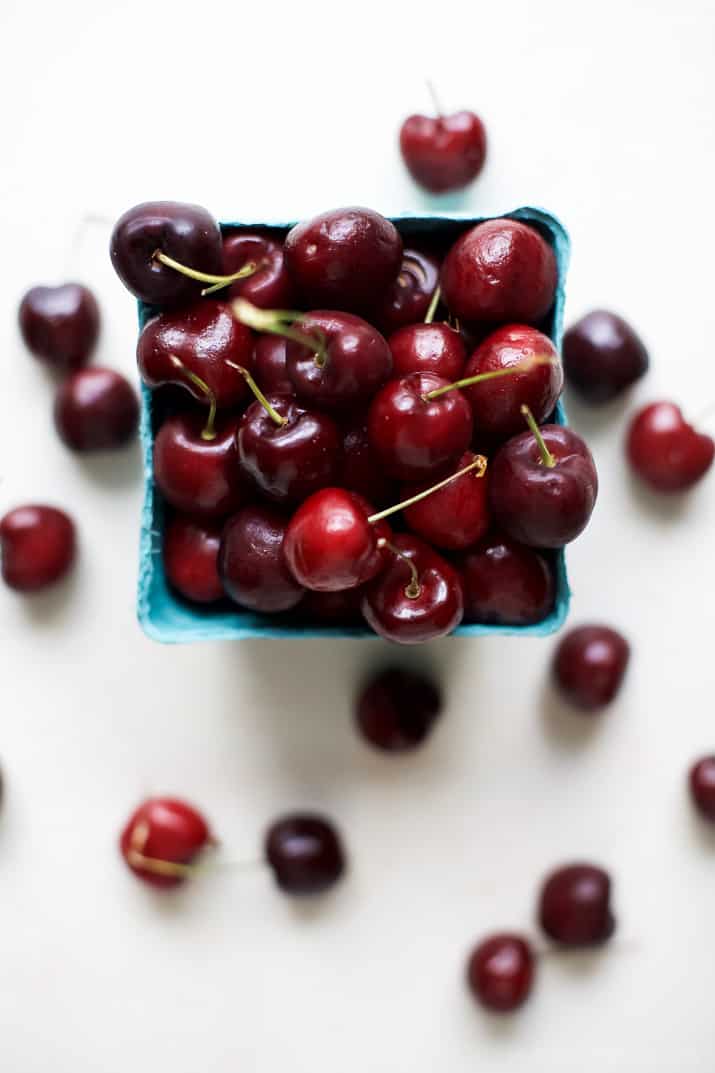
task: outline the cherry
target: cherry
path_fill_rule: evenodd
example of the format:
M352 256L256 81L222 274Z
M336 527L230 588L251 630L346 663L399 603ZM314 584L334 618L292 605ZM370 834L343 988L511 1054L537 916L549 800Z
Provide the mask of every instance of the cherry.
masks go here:
M531 429L510 439L498 450L491 463L489 484L491 508L496 522L514 540L533 547L557 548L575 539L587 525L595 504L598 488L597 474L591 454L583 440L567 427L546 424L540 430L525 406Z
M630 325L620 316L605 310L594 310L573 324L565 333L562 350L565 374L571 386L589 403L597 405L609 402L644 375L649 366L649 355L642 341Z
M585 625L569 631L561 640L557 648L553 665L553 672L557 685L567 700L573 705L585 711L597 711L610 703L619 691L630 658L630 646L621 634L609 627L598 625Z
M168 797L157 797L145 800L133 813L121 834L120 851L131 871L147 883L158 888L171 888L179 885L192 874L195 859L205 847L213 841L206 821L198 811L183 801Z
M404 249L402 259L402 264L397 277L382 299L372 312L370 318L378 327L383 334L389 334L404 326L424 320L437 287L439 274L439 263L434 257L414 249Z
M468 402L458 390L449 391L435 399L428 398L431 392L451 386L444 379L432 373L412 373L407 376L388 382L373 399L368 414L368 432L371 445L389 474L403 480L419 480L431 476L462 454L469 446L472 434L472 418Z
M308 590L300 605L300 614L308 620L316 619L329 624L358 625L363 622L361 613L362 587L358 586L350 589L335 591L326 591Z
M265 845L266 858L279 888L286 893L298 896L320 894L332 887L343 875L346 865L344 852L339 836L332 823L322 816L309 813L294 813L282 817L273 823L266 834Z
M366 586L362 609L368 624L383 638L400 644L417 644L451 633L462 620L464 607L462 587L458 572L428 545L410 534L398 534L393 539L390 547L395 557L382 573Z
M258 612L271 613L289 610L297 605L304 594L304 590L295 580L287 568L283 553L283 546L286 529L286 520L275 508L257 505L246 507L228 520L223 531L218 562L219 571L226 593L242 606Z
M169 583L185 598L197 603L211 603L220 600L225 595L218 571L217 560L221 535L221 524L209 521L199 521L184 515L175 515L165 528L163 547L163 565Z
M128 443L136 434L139 418L139 405L136 393L126 378L114 370L94 366L73 372L59 387L54 403L54 419L58 434L67 447L79 452L119 448Z
M55 583L66 575L75 558L76 540L74 523L66 513L53 507L41 505L24 505L9 511L0 521L0 563L3 580L9 587L18 591L28 593L40 590Z
M35 286L24 295L19 308L19 321L22 337L29 350L50 367L61 372L76 370L85 364L95 348L100 328L100 314L97 302L92 292L86 287L77 283L68 283L57 286Z
M348 490L358 493L377 506L395 499L395 485L382 468L369 441L366 415L356 415L343 428L343 455L337 483Z
M485 535L489 526L490 516L488 501L488 482L483 473L477 469L469 472L445 485L427 497L416 501L403 510L405 521L411 530L430 543L441 549L458 550L467 548ZM453 473L468 466L478 458L473 452L467 450L453 466ZM403 486L400 498L407 499L424 490L428 486L423 483Z
M356 721L362 736L377 749L387 752L403 752L412 750L422 744L429 734L442 709L442 699L439 689L430 679L423 675L394 667L390 667L371 677L361 690L357 699L356 710Z
M541 926L548 936L564 946L581 947L604 943L611 937L615 929L615 921L610 908L611 881L609 876L602 868L589 864L578 863L563 867L553 872L547 879L541 891L539 906L539 918Z
M231 232L223 241L224 270L230 274L250 264L257 266L252 274L232 284L229 291L230 298L242 297L260 308L283 307L292 306L294 301L294 287L286 266L284 252L282 245L266 236L251 232Z
M486 131L480 118L472 111L462 111L449 115L443 114L432 84L427 84L435 106L436 117L413 114L402 123L399 141L403 159L413 179L422 187L434 194L463 188L473 181L482 170L486 155Z
M462 555L458 563L463 585L465 601L465 621L517 626L529 625L543 620L552 609L555 595L555 582L549 565L542 555L499 534L490 534Z
M715 756L706 756L697 761L691 768L689 775L689 787L694 804L702 816L709 821L715 822Z
M284 246L287 265L305 306L344 310L359 313L368 311L380 301L398 276L402 261L402 241L394 225L379 214L369 209L351 207L325 212L306 222L297 224L287 235Z
M660 401L649 405L638 411L632 419L627 432L626 449L629 462L640 478L657 492L672 493L685 491L697 483L711 467L715 453L715 441L707 434L699 433L684 419L680 408L669 402Z
M152 389L171 383L183 386L198 400L208 405L212 396L219 409L235 406L244 399L248 391L246 382L240 368L251 363L253 351L253 339L251 331L233 317L230 306L221 301L205 299L180 310L164 312L148 321L140 334L137 349L137 361L142 380Z
M348 313L316 311L303 315L298 322L299 331L309 338L317 338L323 342L323 348L316 353L316 348L303 345L294 339L289 339L286 350L286 369L299 397L322 407L333 408L367 401L392 373L392 359L389 347L379 332L364 320Z
M212 438L207 438L200 415L186 413L171 416L164 421L156 434L154 446L154 476L156 484L165 499L179 511L206 519L225 517L239 509L247 498L236 454L235 441L238 419L226 416L218 421Z
M286 369L286 352L287 340L280 336L265 334L256 338L250 367L254 376L262 391L268 394L294 394L294 387Z
M472 410L475 432L481 442L499 443L523 429L522 405L527 405L538 423L545 421L551 414L563 388L563 373L555 347L549 338L532 327L521 325L507 325L490 334L478 347L467 362L461 377L465 379L499 370L513 369L514 375L482 381L463 388Z
M551 248L536 230L516 220L496 219L478 224L465 233L451 248L442 266L441 285L444 298L451 313L461 319L479 322L539 322L549 310L554 300L557 282L557 268L555 256Z
M511 1012L522 1006L531 992L535 968L535 958L527 938L511 933L500 933L488 937L474 949L468 961L467 974L469 988L476 999L490 1011L502 1013Z
M407 325L389 336L388 342L392 355L394 376L403 377L412 373L433 373L450 382L458 379L462 376L466 360L466 351L460 333L445 323L419 323Z

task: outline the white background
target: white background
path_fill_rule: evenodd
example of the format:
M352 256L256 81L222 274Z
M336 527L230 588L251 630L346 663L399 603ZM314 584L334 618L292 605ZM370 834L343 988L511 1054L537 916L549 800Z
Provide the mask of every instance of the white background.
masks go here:
M81 533L81 563L71 583L31 602L0 592L0 755L7 787L0 827L0 1067L8 1073L279 1073L471 1073L475 1070L706 1073L713 1069L715 839L694 820L683 784L690 759L715 747L713 692L715 474L685 500L660 501L633 486L622 460L624 417L638 402L671 396L693 416L715 399L715 222L709 209L715 178L715 24L710 2L531 3L291 4L4 0L0 22L2 292L0 296L0 509L28 500L58 502L76 515ZM387 212L439 206L412 187L394 145L402 116L429 107L423 77L433 77L447 107L473 107L484 116L490 137L489 166L466 197L440 203L490 213L530 202L561 215L574 240L567 319L599 304L622 310L641 331L652 353L652 371L627 401L596 413L570 403L571 420L592 444L601 475L601 496L589 531L568 551L574 596L571 622L599 618L622 628L634 645L627 687L607 715L589 722L560 708L546 682L554 639L443 641L404 658L434 665L444 684L448 709L430 744L415 757L395 760L368 752L351 727L351 698L363 671L395 653L379 642L272 642L165 649L143 638L133 618L140 482L138 450L87 462L65 452L51 429L51 382L23 350L15 326L16 306L27 285L79 276L97 289L106 320L97 360L133 373L134 307L107 264L107 231L98 225L71 242L83 212L114 216L136 201L162 197L199 201L224 218L290 217L356 201ZM128 811L149 791L180 793L206 811L232 860L256 857L265 823L286 807L318 806L337 818L352 854L351 876L332 897L299 908L278 894L263 870L216 872L175 896L156 897L124 870L114 843ZM529 929L539 882L550 867L574 857L592 859L613 870L619 932L603 953L544 960L532 1003L510 1020L497 1021L471 1006L462 983L463 961L471 942L494 927Z

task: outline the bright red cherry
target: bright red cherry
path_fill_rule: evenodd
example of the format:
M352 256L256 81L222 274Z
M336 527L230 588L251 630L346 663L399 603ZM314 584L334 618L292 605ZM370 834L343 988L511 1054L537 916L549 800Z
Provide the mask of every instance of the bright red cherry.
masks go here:
M304 896L320 894L331 888L344 874L346 867L345 853L339 836L333 824L324 817L309 813L296 813L284 816L273 823L266 834L265 853L268 865L272 869L276 883L281 890L289 895Z
M711 467L715 453L715 441L707 434L699 433L684 419L680 408L669 402L660 401L649 405L638 411L631 421L627 433L626 449L629 462L639 477L655 491L667 493L683 492L697 483Z
M337 484L345 489L358 493L377 506L396 501L396 483L386 474L369 442L366 415L356 415L343 426L343 454Z
M562 347L564 370L569 383L589 404L598 405L611 401L644 375L649 366L649 355L642 341L630 325L620 316L605 310L594 310L573 324L565 334Z
M397 377L403 377L411 373L433 373L450 382L457 380L464 375L463 371L466 363L466 351L460 333L445 323L423 323L412 323L400 329L391 335L388 340L393 360L393 374Z
M60 372L73 371L84 365L95 348L100 328L100 314L97 302L92 292L86 287L77 283L67 283L59 286L37 286L30 289L23 297L19 310L19 322L23 340L31 352L50 367Z
M200 521L184 515L175 515L166 526L164 537L162 557L167 580L182 596L191 601L204 604L213 603L223 598L224 592L218 572L217 561L222 527L220 522Z
M434 257L413 249L404 249L401 268L395 281L372 312L370 318L377 326L383 334L387 335L406 325L424 321L438 284L439 272L439 263Z
M139 405L136 392L126 378L114 370L93 366L75 371L58 387L54 407L54 419L58 434L67 447L79 452L120 448L128 443L136 434L139 418Z
M198 811L183 801L168 797L158 797L145 800L131 816L120 837L120 851L131 871L148 884L160 888L175 888L191 875L197 857L205 847L213 841L206 821Z
M619 691L630 658L630 646L621 634L609 627L598 625L586 625L569 630L561 640L556 651L553 666L555 680L564 697L574 706L589 712L596 711L608 705Z
M557 266L553 250L535 229L516 220L497 219L483 222L470 229L453 245L442 265L441 280L443 298L452 314L467 321L484 322L515 322L534 323L540 321L550 309L554 299L557 282Z
M600 944L610 939L615 929L616 923L610 907L611 881L608 873L596 865L578 863L560 868L548 877L542 889L539 904L539 920L542 928L549 937L562 945L572 947L582 947Z
M373 676L362 688L357 699L356 710L356 721L361 734L373 747L386 752L405 752L417 748L429 735L442 709L442 698L438 688L431 679L423 675L394 667L390 667Z
M715 756L705 756L696 762L691 768L689 774L689 786L694 805L705 819L711 822L715 822Z
M234 417L223 417L217 421L213 438L206 439L203 419L198 414L177 414L166 419L157 432L154 445L154 476L157 487L167 501L179 511L206 519L225 517L239 509L246 502L247 494L238 463L235 442L238 419Z
M467 973L469 988L476 999L488 1010L500 1013L511 1012L522 1006L531 993L535 968L535 959L529 941L522 936L510 933L501 933L487 937L476 947L469 958Z
M553 608L555 593L555 584L552 570L542 554L498 534L490 534L463 554L458 563L465 595L465 621L520 626L536 623L543 620Z
M400 133L400 147L403 159L414 180L430 192L439 193L463 188L473 181L482 170L486 156L486 132L482 120L472 111L461 111L450 115L439 115L433 117L417 114L409 116L403 123Z
M253 355L250 365L251 371L256 381L263 392L267 394L294 394L294 387L286 369L286 354L287 340L280 336L269 334L264 334L255 339Z
M253 232L230 232L223 240L224 271L229 274L236 272L247 265L255 264L255 271L246 277L233 283L228 292L231 298L242 297L260 308L292 308L295 297L293 284L287 269L282 245L267 236Z
M410 529L425 540L441 549L452 550L461 550L469 547L484 536L490 525L490 514L488 494L488 476L477 468L461 476L435 491L430 495L406 507L403 512L406 523ZM429 487L427 483L422 482L415 485L403 485L399 499L406 500ZM478 457L472 452L467 450L451 468L454 473L469 466Z
M366 402L392 373L392 357L387 343L380 333L363 319L348 313L316 311L303 315L295 326L304 337L318 339L322 344L320 351L301 344L294 338L288 340L286 351L286 369L299 398L325 408L338 407Z
M286 530L286 520L275 508L255 505L246 507L227 521L224 528L219 555L219 571L226 593L241 606L261 613L274 613L291 609L299 603L305 591L288 570L283 553L283 547Z
M57 582L66 575L75 558L76 542L75 526L70 517L62 511L52 507L41 505L26 505L10 510L0 521L0 566L5 584L17 591L27 593L38 591Z

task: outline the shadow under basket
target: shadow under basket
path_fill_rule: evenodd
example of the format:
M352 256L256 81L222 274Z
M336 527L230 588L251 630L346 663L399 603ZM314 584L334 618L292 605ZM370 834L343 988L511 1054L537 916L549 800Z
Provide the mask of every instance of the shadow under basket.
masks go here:
M227 603L210 606L193 604L181 598L167 583L161 554L165 516L164 502L155 485L153 471L153 445L158 416L149 389L142 387L141 441L143 454L145 493L141 519L140 562L137 611L140 624L150 638L167 643L184 643L205 640L239 640L249 638L376 638L367 626L326 624L300 616L300 607L290 613L275 615L258 614ZM502 215L527 222L541 233L554 250L558 269L558 281L554 305L540 327L560 350L566 278L570 247L567 233L555 217L538 208L524 207ZM455 629L453 637L473 637L496 634L510 634L542 636L555 632L566 619L570 596L563 550L548 554L556 582L555 604L549 615L539 623L526 626L508 626L489 624L464 624ZM406 243L427 243L447 247L464 231L487 218L455 213L418 213L391 217ZM269 229L283 236L293 226L293 222L242 222L221 224L224 231L240 227ZM141 328L156 311L139 302L139 322ZM559 424L566 424L565 412L560 401L551 420Z

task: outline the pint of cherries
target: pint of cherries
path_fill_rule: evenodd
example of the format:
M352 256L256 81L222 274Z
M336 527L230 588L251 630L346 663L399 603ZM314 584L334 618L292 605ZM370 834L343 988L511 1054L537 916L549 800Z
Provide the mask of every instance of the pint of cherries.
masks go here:
M266 229L225 230L200 206L158 201L133 207L118 220L111 239L112 264L128 289L155 312L142 328L137 351L140 377L161 396L153 456L155 483L170 511L162 552L167 580L184 599L204 605L230 600L252 612L344 624L366 622L380 637L411 645L449 634L463 621L523 625L541 621L552 609L555 588L550 556L585 528L597 497L597 474L587 445L568 428L548 423L563 386L562 370L553 342L540 330L556 296L557 268L554 252L538 231L517 219L495 219L467 228L448 249L428 245L405 248L396 226L373 210L349 208L326 212L280 236Z

